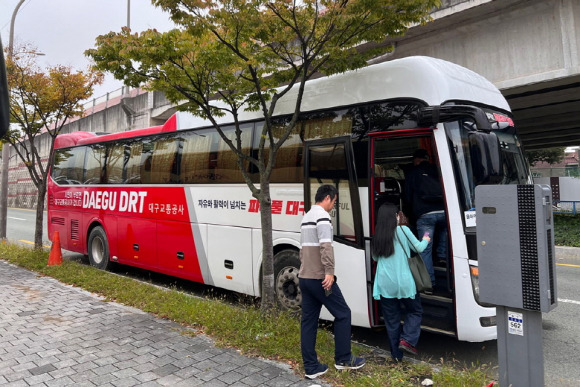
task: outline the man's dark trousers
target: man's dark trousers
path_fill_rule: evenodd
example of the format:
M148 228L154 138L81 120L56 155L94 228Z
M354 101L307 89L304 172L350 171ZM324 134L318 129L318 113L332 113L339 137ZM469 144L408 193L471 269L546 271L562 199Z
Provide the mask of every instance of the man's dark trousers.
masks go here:
M315 348L319 317L322 305L324 305L334 317L335 353L335 363L342 362L347 362L351 360L351 312L336 282L331 287L332 293L327 297L322 286L322 280L316 279L308 279L300 278L299 283L302 294L301 344L301 348L304 365L305 370L307 374L316 370L319 364Z

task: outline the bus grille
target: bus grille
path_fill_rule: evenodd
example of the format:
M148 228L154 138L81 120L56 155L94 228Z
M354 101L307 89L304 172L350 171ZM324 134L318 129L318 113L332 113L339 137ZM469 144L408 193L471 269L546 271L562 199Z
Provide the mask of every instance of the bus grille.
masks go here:
M79 221L77 220L71 220L71 225L70 238L73 240L79 240Z
M65 222L65 219L61 217L52 217L51 220L51 224L60 225L60 226L64 226Z
M555 274L553 269L555 266L553 261L552 246L552 230L547 230L547 247L548 257L549 279L549 285L551 300L551 305L555 305L556 301L556 293L554 277Z

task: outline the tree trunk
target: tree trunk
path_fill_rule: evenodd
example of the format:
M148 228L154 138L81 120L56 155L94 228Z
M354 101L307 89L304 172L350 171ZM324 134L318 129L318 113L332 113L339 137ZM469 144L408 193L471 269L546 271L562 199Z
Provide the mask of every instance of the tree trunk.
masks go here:
M45 202L46 190L46 185L47 184L43 183L38 186L37 200L36 221L35 228L34 245L35 249L41 249L43 245L42 237L43 235L43 218Z
M260 206L260 211L262 231L262 241L263 245L262 254L263 259L262 266L262 290L261 311L264 313L269 313L275 310L276 306L276 301L274 283L273 243L272 236L272 223L271 200L269 182L261 181L260 185L261 193L259 198Z

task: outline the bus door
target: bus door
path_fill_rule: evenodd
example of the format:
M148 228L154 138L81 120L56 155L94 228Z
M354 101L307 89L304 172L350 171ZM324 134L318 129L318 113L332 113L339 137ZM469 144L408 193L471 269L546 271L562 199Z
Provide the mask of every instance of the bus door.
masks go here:
M360 199L357 179L354 166L353 152L350 137L309 141L305 143L305 171L304 194L305 212L314 204L314 197L319 186L326 184L334 185L338 191L338 199L334 209L330 213L332 221L334 237L335 271L338 284L352 313L352 325L369 326L369 319L368 304L362 300L367 300L367 276ZM323 308L322 317L331 320L331 315Z
M385 203L391 203L404 212L409 221L408 227L417 235L416 226L411 204L405 197L405 176L413 167L413 154L418 149L425 149L429 156L429 162L439 168L437 152L432 132L428 130L415 131L393 132L371 134L371 143L370 162L371 170L369 207L370 231L371 238L374 234L378 208ZM453 284L450 260L450 243L447 235L447 262L438 261L436 250L440 238L446 237L439 233L431 236L433 243L433 256L437 289L436 293L431 295L421 294L424 311L423 322L424 327L443 332L454 333L455 319L455 312L453 304ZM373 307L373 322L377 325L382 324L380 309L377 301ZM374 280L376 264L372 261L371 273Z

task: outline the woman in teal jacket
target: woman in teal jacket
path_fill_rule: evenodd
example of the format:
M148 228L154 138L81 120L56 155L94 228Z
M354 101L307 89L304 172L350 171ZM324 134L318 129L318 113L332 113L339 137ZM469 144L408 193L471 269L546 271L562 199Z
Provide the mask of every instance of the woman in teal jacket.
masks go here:
M416 288L408 263L411 249L419 253L427 247L430 238L426 235L420 242L407 226L398 226L397 206L387 203L379 207L372 244L372 255L377 264L373 292L374 299L379 300L389 339L392 357L399 362L403 356L403 351L415 355L417 354L416 346L419 339L422 314L421 300ZM406 312L403 326L401 323L401 317L404 305Z

